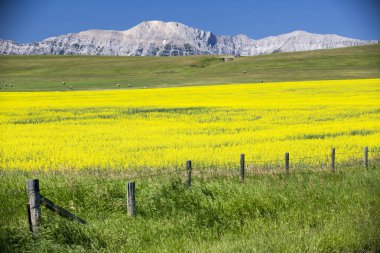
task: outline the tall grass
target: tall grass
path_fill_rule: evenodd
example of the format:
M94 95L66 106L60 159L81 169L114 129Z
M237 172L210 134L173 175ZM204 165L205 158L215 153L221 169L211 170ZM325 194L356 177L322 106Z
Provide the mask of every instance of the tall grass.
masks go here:
M189 189L182 181L181 175L136 179L137 189L137 217L133 219L127 216L125 195L126 177L110 172L99 174L84 171L71 174L48 172L44 173L13 171L1 171L0 188L1 217L0 242L0 252L23 252L27 251L44 252L233 252L355 252L365 251L374 252L380 250L380 167L378 163L367 170L357 166L341 168L334 174L325 171L319 172L303 171L293 172L289 175L281 174L266 174L248 175L244 183L239 182L238 177L196 177ZM64 219L43 208L42 228L39 235L33 235L29 232L25 205L27 201L23 187L26 178L40 178L41 193L50 199L88 221L88 225L81 225Z

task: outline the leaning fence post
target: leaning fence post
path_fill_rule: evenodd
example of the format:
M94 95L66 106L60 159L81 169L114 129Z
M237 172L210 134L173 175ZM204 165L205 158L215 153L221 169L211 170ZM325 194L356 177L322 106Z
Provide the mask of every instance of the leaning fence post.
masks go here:
M133 217L136 215L136 211L135 194L135 182L127 182L127 209L129 216Z
M189 161L186 161L186 170L187 174L186 181L187 186L190 187L191 185L191 177L192 167L191 160L187 160Z
M287 151L285 154L285 167L286 173L289 173L289 154Z
M245 154L241 154L240 157L240 180L243 181L244 181L245 173Z
M364 164L367 169L368 167L368 146L365 146L364 149Z
M335 148L332 148L331 151L331 168L332 172L335 172Z
M37 233L39 230L41 222L41 201L39 185L39 180L37 179L28 179L26 183L26 188L28 196L28 216L30 229L33 233Z

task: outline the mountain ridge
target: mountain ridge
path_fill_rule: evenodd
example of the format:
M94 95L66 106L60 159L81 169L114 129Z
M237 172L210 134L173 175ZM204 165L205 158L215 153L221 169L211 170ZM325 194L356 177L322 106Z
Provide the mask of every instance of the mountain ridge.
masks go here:
M211 32L191 27L177 22L145 21L125 31L94 29L47 38L39 42L27 43L23 44L8 40L0 40L0 55L97 55L120 56L169 56L192 55L231 55L250 56L283 52L292 52L365 45L378 43L378 41L369 41L347 38L334 34L315 34L300 30L256 40L251 38L244 34L239 34L234 36L226 35L217 35Z

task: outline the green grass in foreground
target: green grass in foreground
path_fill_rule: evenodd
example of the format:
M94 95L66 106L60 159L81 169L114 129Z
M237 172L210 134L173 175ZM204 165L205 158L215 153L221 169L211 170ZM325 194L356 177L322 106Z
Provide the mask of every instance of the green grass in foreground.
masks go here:
M226 63L218 56L155 57L117 57L95 56L0 56L0 91L21 91L54 90L58 91L92 89L123 89L149 87L158 87L192 85L201 85L235 83L256 83L262 81L266 82L339 79L380 78L380 45L367 46L291 53L282 53L250 57L241 57ZM12 87L3 85L12 83ZM66 81L66 85L61 84Z
M135 219L129 218L125 210L125 180L114 174L104 175L82 172L68 174L53 172L42 174L0 171L0 217L0 252L7 252L204 252L378 252L380 248L380 167L376 165L366 170L361 167L340 169L337 173L321 172L300 172L288 174L248 176L245 183L240 183L237 178L194 179L194 186L189 189L177 179L155 178L148 180L137 180L137 194L138 214ZM60 218L43 208L42 230L39 236L33 236L28 230L25 205L27 201L25 193L22 189L26 178L39 177L41 186L41 193L62 206L72 211L88 221L89 225L82 225ZM16 191L9 190L16 187Z

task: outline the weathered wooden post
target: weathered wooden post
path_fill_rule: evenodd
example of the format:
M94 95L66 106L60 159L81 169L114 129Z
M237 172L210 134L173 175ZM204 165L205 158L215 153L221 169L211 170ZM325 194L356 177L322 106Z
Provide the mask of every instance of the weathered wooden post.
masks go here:
M285 154L285 169L286 173L289 173L289 154L287 151Z
M39 185L39 180L37 179L28 179L26 183L26 188L28 196L28 214L30 230L34 233L38 233L40 227L41 221L41 199Z
M192 167L191 160L187 160L189 161L186 161L186 170L187 174L186 181L187 186L190 187L191 185L191 177Z
M127 182L127 209L129 216L134 217L136 214L136 210L135 193L135 182Z
M364 148L364 164L367 169L368 167L368 148L366 145Z
M243 181L244 181L245 173L245 154L241 154L240 157L240 180Z
M335 148L332 148L331 151L331 168L332 172L335 172Z

